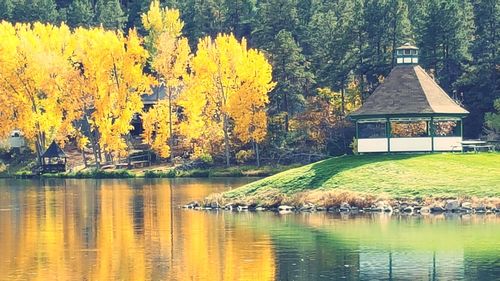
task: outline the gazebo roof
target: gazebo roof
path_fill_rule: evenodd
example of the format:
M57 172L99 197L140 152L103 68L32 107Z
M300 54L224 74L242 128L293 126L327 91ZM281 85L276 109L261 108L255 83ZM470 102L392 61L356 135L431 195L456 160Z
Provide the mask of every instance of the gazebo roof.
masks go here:
M467 115L469 112L456 103L419 65L397 65L364 103L361 108L349 115L353 119L358 119L367 116L408 115L431 115L436 114Z
M55 141L53 141L48 148L42 155L42 158L67 158L66 154L64 152Z

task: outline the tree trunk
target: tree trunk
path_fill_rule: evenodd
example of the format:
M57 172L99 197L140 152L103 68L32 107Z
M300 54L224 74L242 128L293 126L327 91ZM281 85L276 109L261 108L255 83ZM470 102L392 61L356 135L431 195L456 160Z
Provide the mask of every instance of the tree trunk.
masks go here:
M344 83L342 83L341 94L341 110L342 116L345 116L345 94Z
M87 157L86 159L85 150L86 149L82 148L81 151L84 164L84 167L87 168L88 166Z
M171 87L167 87L168 94L169 100L169 130L170 136L169 140L170 152L170 159L172 166L174 163L174 158L173 147L174 143L173 134L172 115L172 92L170 88Z
M257 142L255 142L255 149L256 155L257 167L260 167L260 159L259 146Z
M37 161L40 166L42 165L42 160L41 156L43 152L42 153L42 148L40 142L40 138L38 135L36 136L35 145L37 157Z
M226 166L229 167L230 165L229 145L228 126L228 118L226 114L224 112L223 117L223 121L224 139L225 152L226 162Z
M285 113L285 133L286 135L289 131L289 109L287 93L285 91L284 95Z

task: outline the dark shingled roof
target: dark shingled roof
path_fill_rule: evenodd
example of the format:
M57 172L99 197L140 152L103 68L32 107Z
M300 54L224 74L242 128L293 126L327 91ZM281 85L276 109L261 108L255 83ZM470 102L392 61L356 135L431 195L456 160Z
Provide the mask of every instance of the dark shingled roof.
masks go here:
M349 115L353 119L363 116L413 114L417 115L422 114L454 114L465 115L469 112L456 103L453 99L449 97L443 89L418 65L397 65L364 103L361 108Z
M145 94L141 96L144 105L156 104L158 101L166 98L166 90L165 86L161 85L159 86L154 86L151 88L152 92L152 94Z
M45 158L67 158L66 154L64 152L54 140L43 154L42 157Z

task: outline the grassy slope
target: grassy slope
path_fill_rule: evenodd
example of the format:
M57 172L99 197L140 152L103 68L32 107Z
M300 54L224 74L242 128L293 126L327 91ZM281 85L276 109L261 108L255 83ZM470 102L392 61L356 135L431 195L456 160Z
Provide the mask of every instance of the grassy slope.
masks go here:
M336 157L291 170L260 180L226 193L224 197L235 198L262 194L271 189L276 189L283 193L288 195L307 190L344 190L372 194L383 194L392 197L455 197L466 196L489 197L500 197L500 153L481 153L479 154L430 154L412 155L408 154L392 155L368 155Z

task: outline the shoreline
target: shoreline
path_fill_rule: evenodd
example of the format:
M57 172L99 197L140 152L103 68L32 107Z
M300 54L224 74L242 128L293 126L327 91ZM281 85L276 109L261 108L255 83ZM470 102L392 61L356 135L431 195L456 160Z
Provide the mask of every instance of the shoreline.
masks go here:
M249 165L233 166L229 167L215 166L207 168L181 169L165 165L159 165L148 168L140 169L116 169L108 170L84 169L77 171L71 171L63 173L47 174L36 175L30 172L21 170L10 174L0 174L0 178L7 179L50 179L54 178L67 179L118 179L141 178L202 178L245 177L252 177L261 178L271 176L298 166L296 164L287 166L283 165L271 166L270 165L258 167Z
M363 196L357 196L350 195L350 201L338 201L346 198L346 195L342 193L335 197L330 194L330 200L337 200L337 203L313 202L293 202L289 200L279 201L269 204L260 204L254 203L246 204L242 201L234 200L221 200L223 194L213 194L206 198L202 202L194 201L182 206L184 209L205 210L246 211L268 211L280 213L306 213L323 212L345 214L362 214L379 213L394 214L417 215L442 214L496 214L500 215L500 198L447 198L407 199L388 199L374 198L368 199Z
M347 212L434 213L452 212L457 213L473 213L500 212L500 153L476 154L443 154L420 155L416 154L390 155L344 156L332 158L286 171L223 193L211 194L198 204L191 204L191 207L207 208L273 210L278 211L307 211L316 210L336 212Z

